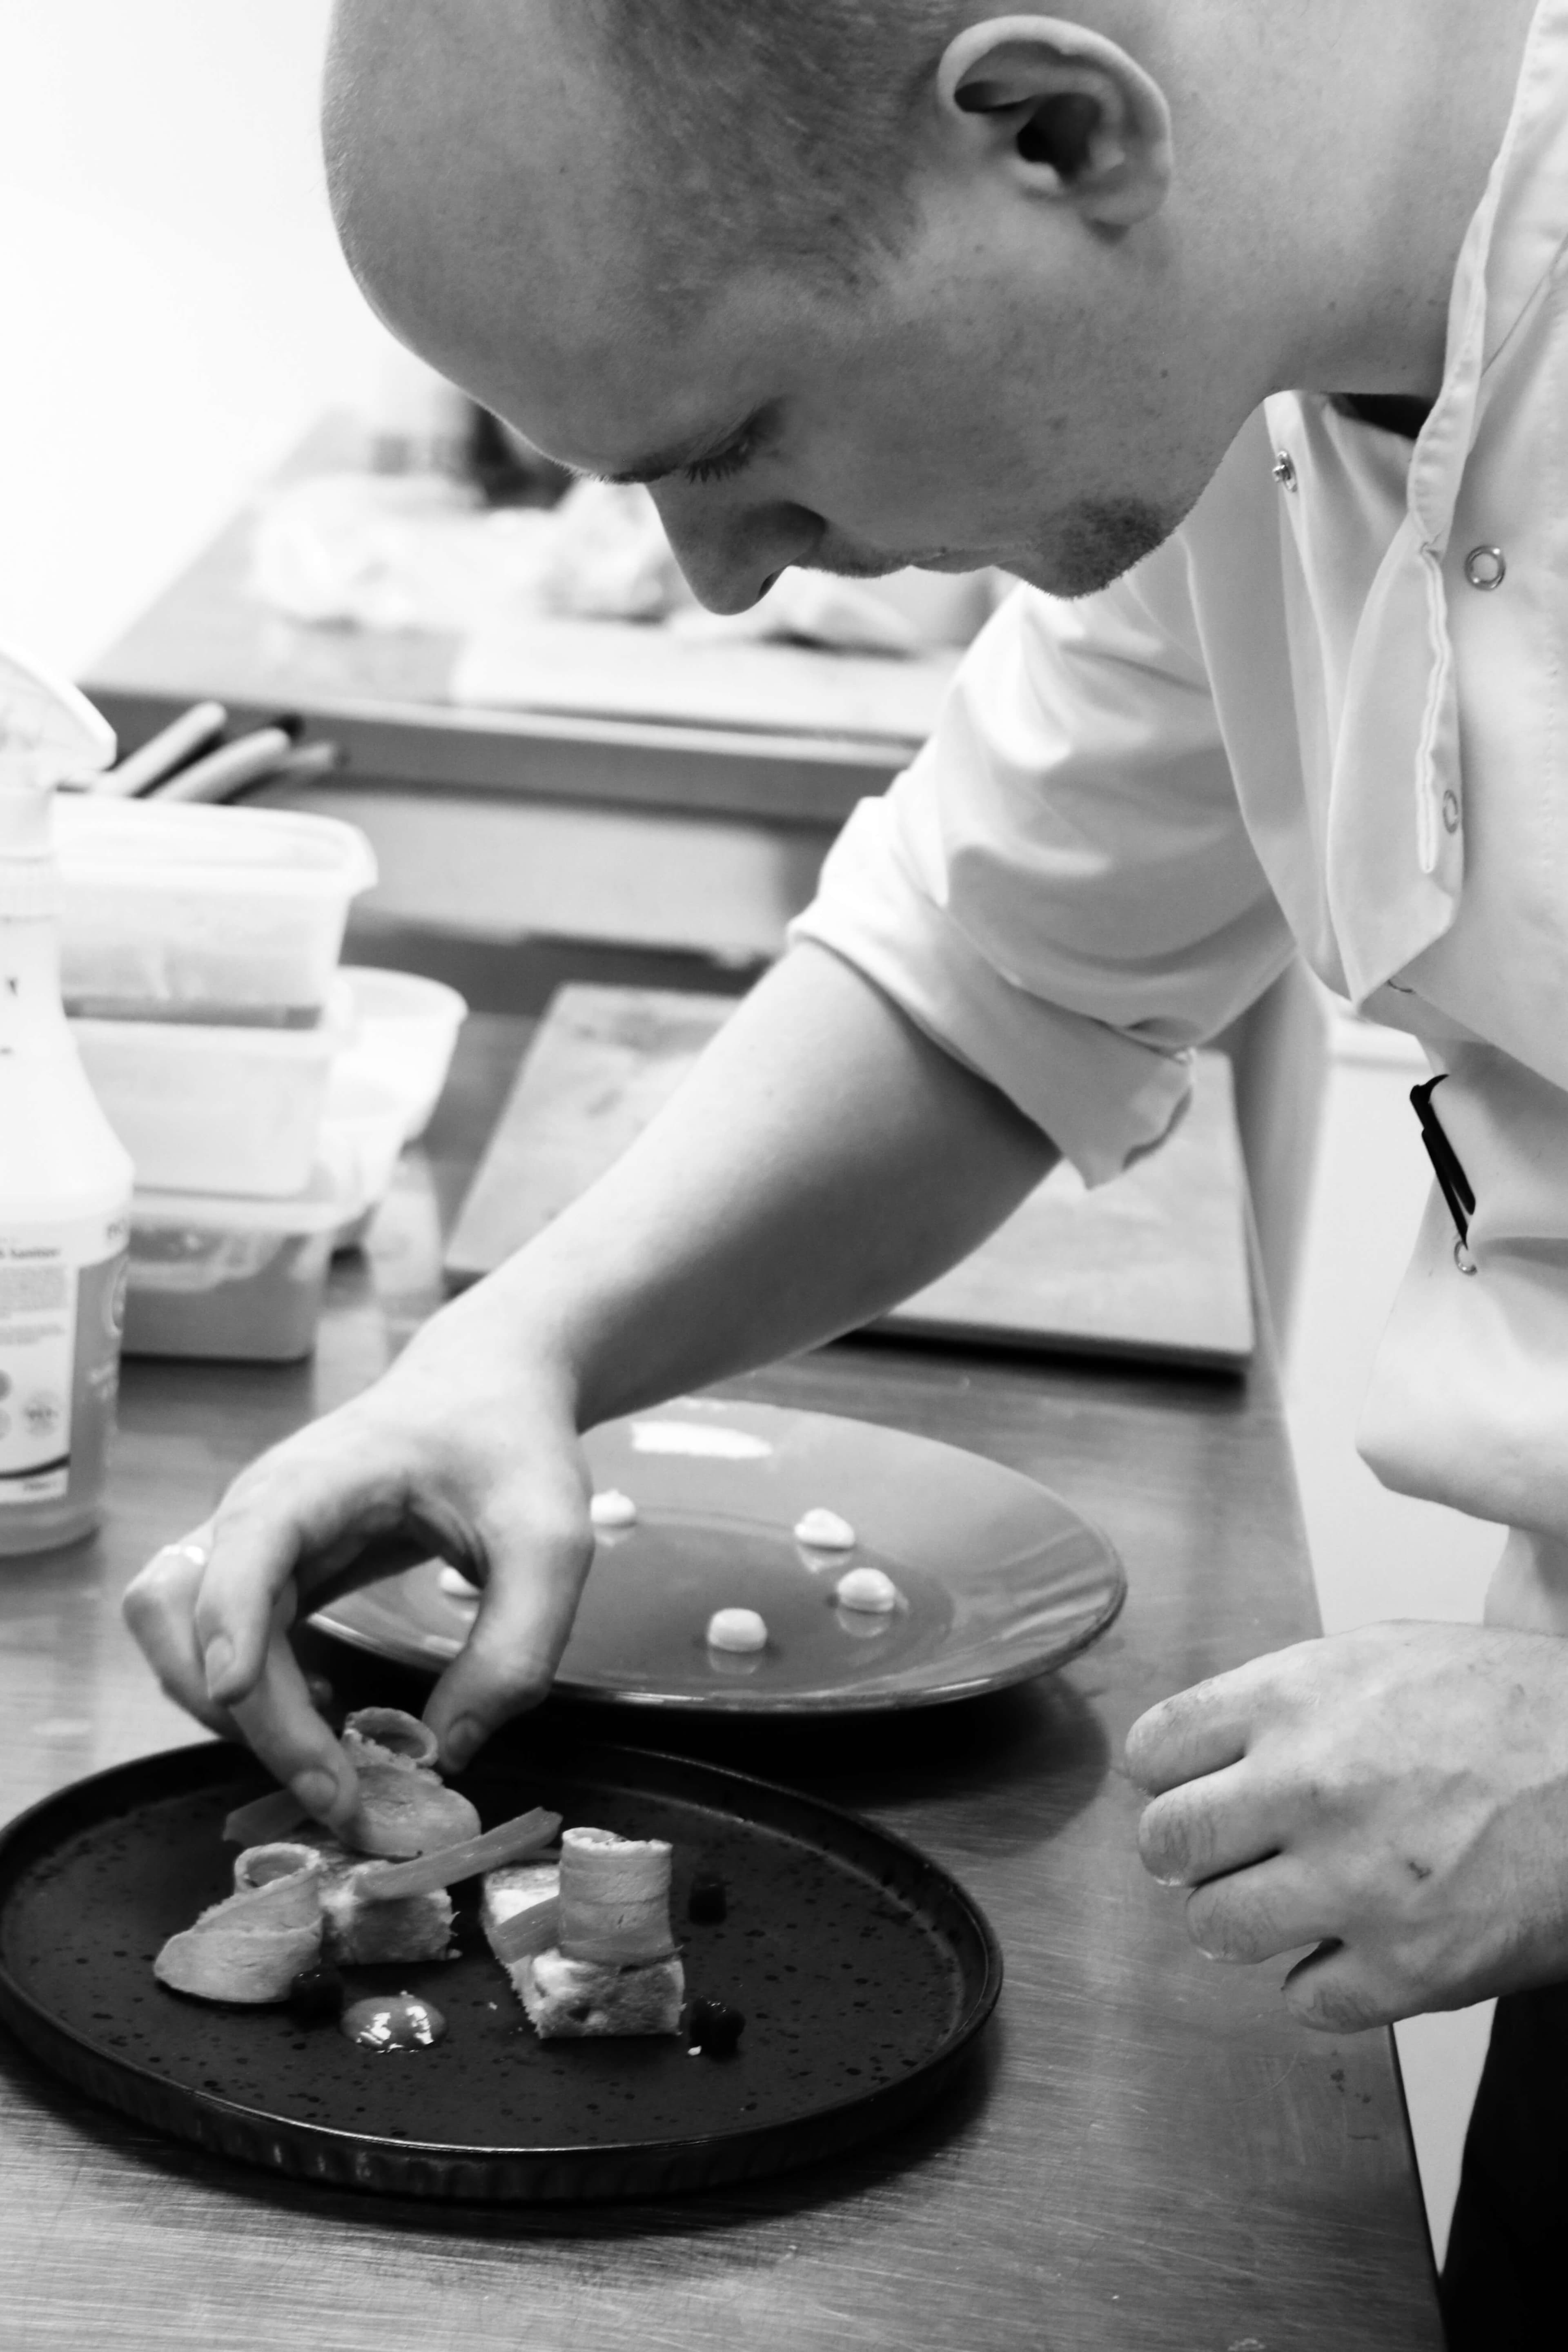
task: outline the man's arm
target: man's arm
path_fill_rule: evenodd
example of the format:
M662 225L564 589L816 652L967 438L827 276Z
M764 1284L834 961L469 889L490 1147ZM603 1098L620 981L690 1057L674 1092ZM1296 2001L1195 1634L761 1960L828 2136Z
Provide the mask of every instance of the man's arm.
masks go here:
M593 1548L579 1433L598 1422L852 1328L956 1262L1004 1218L1053 1164L1053 1147L1001 1094L925 1036L877 988L833 954L807 944L793 951L740 1008L677 1097L613 1171L515 1258L437 1316L374 1389L268 1454L238 1477L212 1522L152 1561L126 1596L129 1622L171 1696L215 1727L238 1729L314 1813L339 1819L353 1806L353 1773L310 1699L285 1635L293 1615L346 1576L368 1542L405 1537L459 1562L485 1586L474 1629L426 1709L454 1769L508 1716L543 1696L565 1641Z

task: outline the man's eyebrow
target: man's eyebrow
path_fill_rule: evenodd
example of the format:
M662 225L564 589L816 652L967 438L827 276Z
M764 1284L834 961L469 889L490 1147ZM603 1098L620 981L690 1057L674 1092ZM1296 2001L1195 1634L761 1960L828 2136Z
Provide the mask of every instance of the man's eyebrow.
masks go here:
M652 454L625 468L598 478L618 486L654 483L698 463L721 456L753 432L762 413L758 410L735 425L720 433L705 434L684 444Z

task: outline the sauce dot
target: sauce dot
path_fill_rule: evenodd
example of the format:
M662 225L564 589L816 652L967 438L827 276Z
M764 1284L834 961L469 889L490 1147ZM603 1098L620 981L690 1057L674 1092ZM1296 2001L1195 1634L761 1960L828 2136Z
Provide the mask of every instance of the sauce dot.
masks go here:
M591 1522L596 1529L608 1530L626 1528L636 1524L638 1517L637 1507L631 1497L619 1490L609 1489L594 1492L590 1505Z
M399 2053L431 2047L447 2035L447 2019L434 2004L403 1991L394 1996L377 1996L358 2000L343 2011L340 2029L351 2042L379 2053Z
M878 1615L892 1612L897 1608L899 1598L898 1588L882 1570L868 1567L860 1567L848 1571L837 1584L835 1596L841 1608Z
M728 1608L715 1612L709 1622L706 1637L710 1646L717 1650L739 1653L754 1653L765 1648L768 1639L766 1623L757 1612L742 1608Z
M828 1508L818 1507L807 1510L796 1523L793 1531L796 1541L808 1549L835 1551L847 1551L856 1548L857 1537L854 1528L841 1516Z

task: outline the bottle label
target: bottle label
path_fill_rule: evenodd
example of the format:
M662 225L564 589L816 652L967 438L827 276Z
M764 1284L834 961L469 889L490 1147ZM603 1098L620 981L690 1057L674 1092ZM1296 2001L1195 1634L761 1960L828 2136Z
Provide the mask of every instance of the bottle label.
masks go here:
M67 1498L74 1470L100 1471L113 1411L122 1321L127 1238L124 1219L98 1217L0 1236L0 1509Z

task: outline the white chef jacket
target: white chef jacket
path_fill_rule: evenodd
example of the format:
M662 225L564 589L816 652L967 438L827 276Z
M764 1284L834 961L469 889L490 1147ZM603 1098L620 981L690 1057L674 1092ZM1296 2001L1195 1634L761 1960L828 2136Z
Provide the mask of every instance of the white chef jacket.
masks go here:
M1190 1085L1186 1055L1258 997L1299 950L1323 982L1376 1020L1415 1033L1447 1079L1434 1099L1478 1196L1466 1276L1442 1201L1430 1211L1369 1401L1363 1448L1389 1482L1509 1524L1562 1541L1568 1613L1568 0L1543 0L1533 23L1510 123L1456 270L1442 392L1415 446L1309 394L1275 396L1247 424L1189 520L1163 548L1104 593L1073 603L1019 589L970 649L931 742L884 797L859 806L826 864L819 895L793 929L853 962L943 1045L1008 1094L1093 1184L1111 1177L1166 1134Z

